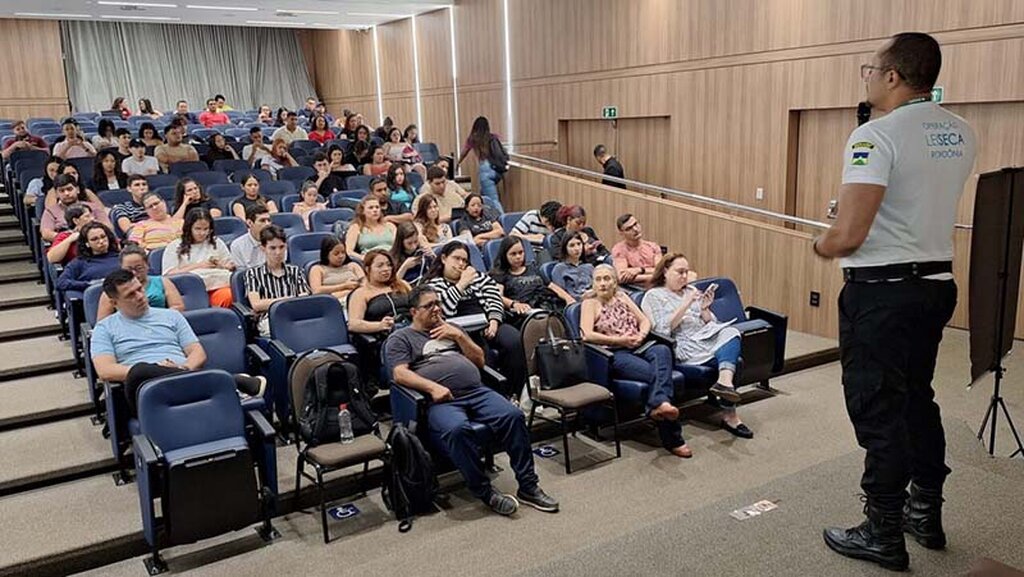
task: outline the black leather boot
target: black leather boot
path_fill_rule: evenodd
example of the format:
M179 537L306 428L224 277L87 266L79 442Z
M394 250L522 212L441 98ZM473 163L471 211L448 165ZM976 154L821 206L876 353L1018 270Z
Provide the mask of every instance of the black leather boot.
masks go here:
M943 500L941 490L926 489L911 483L910 495L904 507L903 514L903 530L923 546L930 549L944 549L946 544L946 537L942 527L941 518L941 511Z
M844 556L874 562L887 569L898 571L908 570L909 559L902 530L902 519L900 510L884 511L868 500L864 510L867 519L859 525L850 529L828 528L824 530L823 537L829 548Z

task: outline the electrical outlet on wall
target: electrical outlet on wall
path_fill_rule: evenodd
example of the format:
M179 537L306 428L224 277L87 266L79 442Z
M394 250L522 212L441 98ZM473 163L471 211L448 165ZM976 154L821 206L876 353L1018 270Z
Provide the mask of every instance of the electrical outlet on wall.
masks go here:
M821 297L820 292L815 291L811 291L810 294L809 304L813 307L820 307L820 299Z
M755 191L755 199L760 201L764 199L764 191L763 187L757 187Z

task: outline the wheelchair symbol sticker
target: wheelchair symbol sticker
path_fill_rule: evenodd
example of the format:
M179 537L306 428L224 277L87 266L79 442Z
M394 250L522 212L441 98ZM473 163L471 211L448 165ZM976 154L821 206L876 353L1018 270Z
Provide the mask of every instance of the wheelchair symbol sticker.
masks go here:
M538 456L544 458L552 458L560 454L559 450L550 445L543 445L534 449L533 452Z
M353 504L349 503L328 509L328 515L336 520L342 520L354 517L360 514L361 510Z

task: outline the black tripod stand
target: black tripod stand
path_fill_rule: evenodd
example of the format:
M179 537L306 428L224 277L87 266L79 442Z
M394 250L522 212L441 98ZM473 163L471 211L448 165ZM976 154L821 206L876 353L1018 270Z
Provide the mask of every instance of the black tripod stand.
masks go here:
M976 437L981 441L986 428L990 423L989 432L989 454L994 456L996 439L996 426L999 409L1001 409L1004 415L1015 440L1017 448L1010 456L1010 459L1018 455L1024 456L1024 445L1000 392L1001 382L1005 369L1000 362L994 369L994 386L992 396L982 424Z

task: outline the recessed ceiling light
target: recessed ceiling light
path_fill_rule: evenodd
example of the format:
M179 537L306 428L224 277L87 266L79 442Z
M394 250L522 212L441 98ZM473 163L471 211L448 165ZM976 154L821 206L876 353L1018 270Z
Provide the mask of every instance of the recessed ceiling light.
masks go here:
M178 8L177 4L159 3L146 3L125 1L105 0L97 0L96 4L100 5L121 6L152 7L150 8Z
M349 16L382 17L391 18L408 18L412 16L409 14L399 14L377 13L350 12L346 14Z
M234 6L225 6L203 5L186 5L186 8L193 9L208 10L231 11L258 11L258 8L254 7Z
M14 16L46 18L92 18L92 16L87 14L57 13L43 13L21 12L16 12Z
M339 15L339 12L335 11L304 10L292 9L277 9L276 12L281 13L301 14L312 15Z
M291 22L283 21L285 22L270 21L250 20L246 20L247 24L263 25L274 26L307 26L307 24L303 22Z
M101 15L100 18L105 19L114 19L137 20L162 21L180 21L181 19L177 17L151 16L133 16L111 15Z

